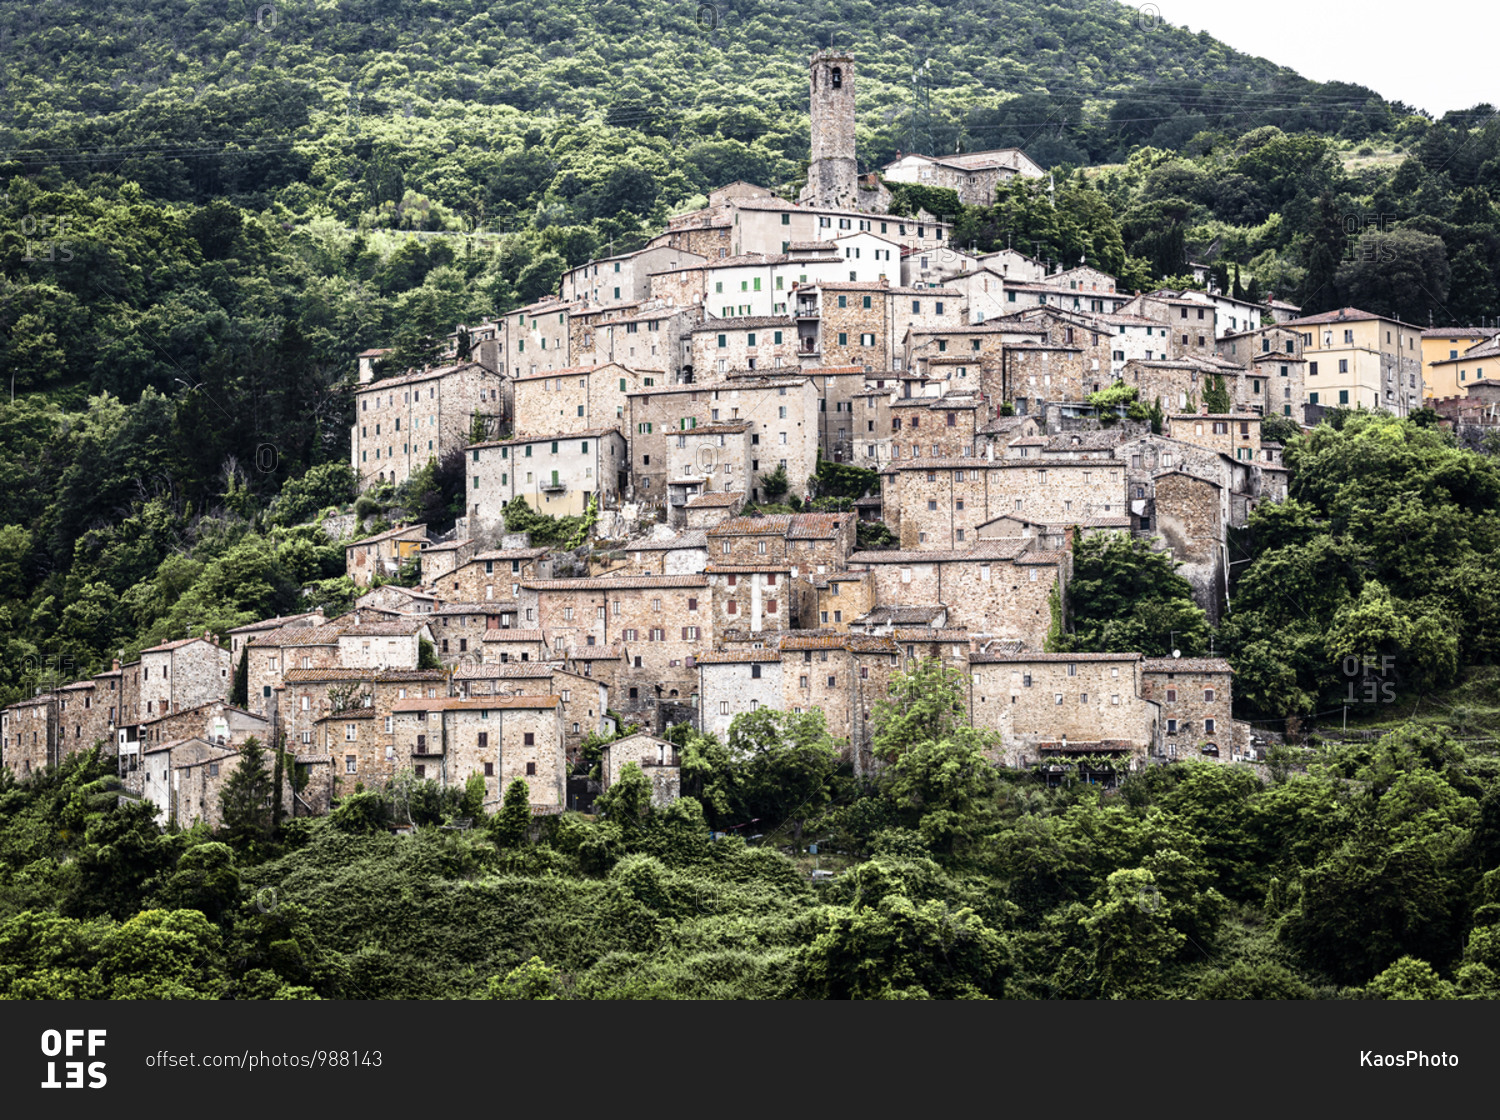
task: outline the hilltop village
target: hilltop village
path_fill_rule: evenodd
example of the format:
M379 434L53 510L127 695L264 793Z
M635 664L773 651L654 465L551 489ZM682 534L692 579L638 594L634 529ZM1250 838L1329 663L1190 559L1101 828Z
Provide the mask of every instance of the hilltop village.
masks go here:
M760 708L821 713L858 773L870 772L871 713L894 675L929 657L964 671L971 722L998 735L997 764L1120 772L1188 757L1230 764L1257 756L1249 726L1232 719L1233 672L1225 659L1044 652L1070 582L1074 546L1091 534L1125 533L1169 554L1211 621L1226 610L1229 530L1288 492L1280 444L1261 435L1267 417L1308 426L1339 405L1412 414L1433 394L1422 373L1435 360L1459 400L1495 344L1490 331L1463 340L1350 308L1308 317L1274 297L1258 304L1214 290L1127 292L1088 261L1040 262L1013 248L975 256L950 243L953 223L930 210L893 214L893 188L941 188L968 205L992 199L1001 182L1045 173L1020 150L901 156L876 175L860 176L855 157L855 58L825 50L810 59L812 162L796 202L744 181L724 185L636 252L591 261L564 274L557 294L450 335L443 362L421 369L389 370L385 349L359 353L350 460L361 490L399 484L458 449L467 461L464 512L449 535L412 523L347 543L347 574L369 591L337 619L312 612L165 643L95 676L38 693L0 714L4 765L20 778L102 741L130 791L156 802L170 820L217 822L219 789L247 738L284 743L298 764L285 778L293 813L316 816L358 785L378 789L404 771L456 787L482 775L489 807L520 777L539 815L585 805L575 774L587 738L641 728L604 746L600 784L637 762L663 802L679 792L675 747L661 735L681 722L722 736L737 715ZM880 485L839 512L763 513L756 507L802 500L826 463L874 471ZM592 535L574 550L543 549L505 526L518 498L539 514L588 517ZM883 524L894 546L860 547L864 523ZM415 586L390 582L416 565Z

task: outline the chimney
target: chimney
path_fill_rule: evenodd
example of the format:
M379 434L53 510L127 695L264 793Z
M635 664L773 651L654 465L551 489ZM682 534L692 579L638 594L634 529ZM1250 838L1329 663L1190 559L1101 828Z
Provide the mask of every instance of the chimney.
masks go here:
M112 662L112 671L119 671L121 667L121 662L119 658L115 658Z

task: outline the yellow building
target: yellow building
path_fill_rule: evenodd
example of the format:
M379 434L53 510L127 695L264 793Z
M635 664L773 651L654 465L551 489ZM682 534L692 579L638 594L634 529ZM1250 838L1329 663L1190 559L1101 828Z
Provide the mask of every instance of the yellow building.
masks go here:
M1424 374L1420 347L1421 329L1410 324L1348 307L1289 321L1282 326L1300 333L1306 362L1305 389L1306 403L1328 407L1384 409L1403 417L1422 408Z
M1422 350L1424 398L1431 399L1466 395L1468 384L1485 376L1500 377L1500 363L1496 363L1491 351L1489 370L1485 370L1484 352L1500 332L1497 328L1464 327L1432 329L1422 332Z

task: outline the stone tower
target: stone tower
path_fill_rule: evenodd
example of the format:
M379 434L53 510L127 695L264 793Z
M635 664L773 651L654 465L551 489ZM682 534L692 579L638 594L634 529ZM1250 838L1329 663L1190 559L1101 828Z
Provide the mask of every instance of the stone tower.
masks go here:
M855 124L855 80L853 55L845 50L827 49L815 52L810 61L811 156L807 184L800 197L801 203L854 209L858 199Z

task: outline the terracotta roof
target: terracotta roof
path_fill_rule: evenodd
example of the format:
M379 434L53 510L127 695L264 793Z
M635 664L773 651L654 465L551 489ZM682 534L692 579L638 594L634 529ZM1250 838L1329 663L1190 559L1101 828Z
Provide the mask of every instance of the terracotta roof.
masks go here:
M893 630L893 639L899 642L919 644L923 642L954 643L969 644L970 634L968 630L959 628L904 628L898 627Z
M1490 327L1469 327L1467 328L1438 328L1425 330L1421 333L1423 338L1459 339L1470 338L1490 338L1500 334L1500 328Z
M644 538L629 542L620 547L620 551L628 552L645 551L671 551L685 549L707 549L707 536L704 530L687 530L679 533L671 538L655 539Z
M619 427L606 427L544 435L522 437L499 441L490 441L466 445L469 450L497 447L506 447L551 442L573 441L588 439L598 439L611 434L620 434Z
M392 706L392 712L423 712L441 710L541 709L556 707L561 701L557 694L531 697L519 696L487 697L468 699L452 698L402 701Z
M482 372L489 372L480 363L467 362L454 365L440 367L424 371L408 373L400 376L386 378L361 384L356 386L356 394L362 394L368 392L380 392L392 387L406 385L442 377L468 369L476 369Z
M862 617L854 620L854 625L895 625L925 623L947 613L947 607L941 606L894 605L877 606Z
M871 564L890 563L911 564L965 562L984 562L1000 560L1017 560L1024 550L1028 542L1021 538L1005 538L992 540L981 540L968 550L872 550L855 552L849 558L850 564Z
M1143 656L1138 653L1037 653L1002 654L975 654L970 657L970 663L1010 663L1014 664L1128 661L1141 661Z
M705 573L711 575L730 574L780 573L789 572L794 565L788 560L783 562L751 563L709 563L705 569Z
M1146 658L1143 662L1143 671L1153 673L1171 672L1194 673L1234 673L1233 668L1226 659L1218 658Z
M540 629L493 628L486 630L481 640L487 642L545 642L547 631Z
M826 635L804 636L785 636L781 639L780 648L784 651L843 649L849 635L835 633Z
M773 649L761 649L759 650L726 651L700 655L696 658L696 663L700 665L722 664L779 662L781 658L780 653Z
M396 537L404 537L414 533L421 534L425 540L426 525L424 523L394 528L378 534L346 543L344 547L348 549L358 546L365 545Z
M274 629L292 622L308 619L322 619L322 615L317 612L306 612L306 613L275 617L229 629L226 633L237 634L263 630Z
M363 622L346 627L340 634L340 638L411 636L430 624L424 615L417 616L405 616L377 622Z
M347 627L342 621L327 625L295 628L283 636L269 648L287 648L320 645L337 645L339 636ZM343 616L348 618L352 625L352 616Z
M711 319L693 329L692 333L711 333L716 331L770 327L779 327L795 329L795 319L790 316L749 316Z
M1116 430L1100 430L1063 433L1045 439L1046 451L1068 451L1076 448L1080 450L1110 450L1123 441L1123 432Z
M462 666L454 672L455 679L546 679L560 673L581 679L590 680L575 672L562 668L561 664L543 661L529 662L513 662L489 663Z
M784 537L791 526L793 515L788 514L775 514L777 515L740 516L729 519L708 530L707 535L711 538L735 536L772 534Z
M194 643L207 641L203 637L198 636L165 642L141 651L142 654L172 651ZM218 646L213 642L208 642L208 644Z
M539 591L616 590L707 587L707 578L701 575L622 575L624 576L534 580L521 583L522 588Z
M787 539L826 539L836 537L855 515L847 513L801 513L793 515L787 534Z
M721 491L701 494L693 498L687 503L685 508L695 509L700 508L725 508L744 501L746 497L745 492L733 492Z
M1290 320L1276 325L1284 327L1292 327L1312 325L1327 325L1342 322L1355 322L1375 320L1385 320L1411 331L1420 333L1423 328L1389 317L1381 316L1351 307L1345 307L1337 310Z
M619 652L608 647L590 647L586 646L566 655L568 659L582 661L607 660L621 660L623 655Z
M282 680L287 683L334 681L369 681L373 683L390 683L411 681L437 683L446 681L447 673L443 670L416 670L368 669L331 667L327 668L300 668L286 670L282 675Z
M536 559L546 556L549 550L545 548L528 548L526 549L502 549L476 553L464 567L477 562L524 559Z

